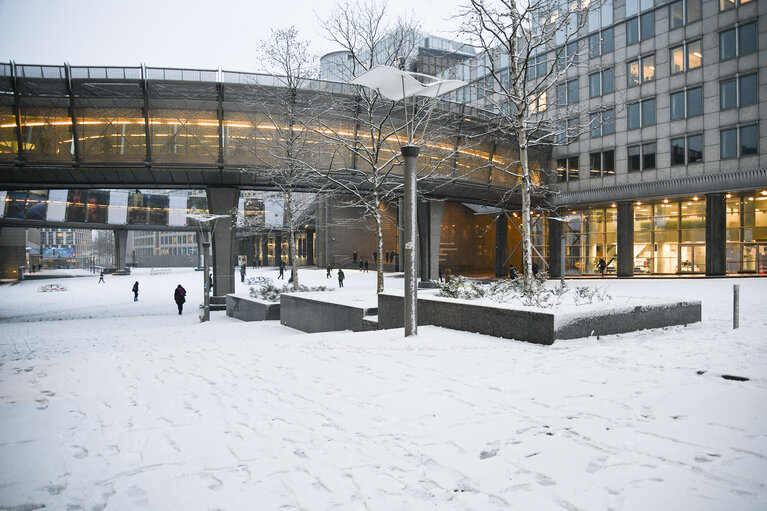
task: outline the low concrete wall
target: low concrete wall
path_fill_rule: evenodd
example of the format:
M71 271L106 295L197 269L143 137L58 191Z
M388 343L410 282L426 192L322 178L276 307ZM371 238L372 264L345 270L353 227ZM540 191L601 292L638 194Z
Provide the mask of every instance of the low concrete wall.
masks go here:
M591 335L606 335L629 332L638 330L699 322L701 318L701 302L680 302L637 306L629 309L607 308L597 311L586 311L582 314L571 313L541 312L497 307L425 297L418 297L418 325L431 325L542 344L552 344L557 339L568 339L584 337ZM378 297L379 306L378 323L380 329L401 328L404 324L403 296L381 293Z
M226 294L226 315L244 321L280 320L280 302L271 302L243 296L238 296L234 294Z
M280 319L281 324L309 333L316 332L339 331L347 330L356 331L364 331L363 317L376 314L376 307L352 306L324 301L319 297L315 298L293 294L281 294Z

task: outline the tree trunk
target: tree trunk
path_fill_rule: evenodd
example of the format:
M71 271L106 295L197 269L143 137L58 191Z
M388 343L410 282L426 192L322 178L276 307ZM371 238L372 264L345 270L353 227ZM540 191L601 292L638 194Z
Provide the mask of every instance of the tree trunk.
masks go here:
M522 252L523 289L526 294L530 292L532 287L532 251L530 217L531 217L531 208L530 189L531 183L529 165L526 132L520 129L519 136L521 179L522 213Z
M380 207L376 209L375 217L376 227L376 235L377 245L376 249L377 253L376 263L377 283L377 294L384 291L383 262L383 236L382 223L380 211Z

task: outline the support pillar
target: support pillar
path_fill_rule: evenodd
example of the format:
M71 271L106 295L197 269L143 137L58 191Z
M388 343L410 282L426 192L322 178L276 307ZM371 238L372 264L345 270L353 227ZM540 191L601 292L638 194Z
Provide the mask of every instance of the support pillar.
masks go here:
M126 266L127 256L127 243L128 229L114 229L115 253L116 270L113 274L120 275L130 275L130 269Z
M306 232L306 264L310 266L315 265L314 252L314 247L315 233L314 229L308 229Z
M617 207L617 277L632 277L634 273L634 208L632 202L618 202Z
M711 276L718 276L726 274L726 206L725 195L721 193L706 194L706 275Z
M210 222L212 246L213 292L214 297L223 297L227 294L234 292L235 242L235 230L232 217L237 208L239 199L239 188L208 188L206 190L209 212L214 215L227 215L226 217L216 218Z
M422 281L437 280L439 273L439 253L442 219L444 211L445 203L441 201L419 201L417 209L418 217L418 261L421 279Z
M561 238L563 231L562 221L551 218L548 219L549 245L549 273L552 278L562 278L562 260L564 256L562 252L562 245Z
M495 277L501 277L508 276L508 266L506 265L506 261L508 249L508 217L503 211L495 218Z
M196 240L198 253L198 257L197 268L204 269L204 256L206 255L204 251L205 250L202 238L203 235L200 233L196 233Z

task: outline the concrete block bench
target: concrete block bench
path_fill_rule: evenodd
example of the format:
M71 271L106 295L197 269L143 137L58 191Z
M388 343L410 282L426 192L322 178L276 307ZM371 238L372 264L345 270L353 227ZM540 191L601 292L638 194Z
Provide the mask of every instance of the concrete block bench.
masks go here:
M245 296L230 294L226 294L226 315L244 321L253 321L276 320L280 320L280 303L267 301Z
M486 304L479 304L442 297L418 295L418 325L432 325L464 331L543 344L553 344L554 340L587 337L591 335L607 335L675 325L684 325L701 321L701 302L695 301L664 303L653 303L630 306L595 304L577 312L543 312L500 304L496 306ZM382 292L378 297L378 326L382 329L401 328L404 324L403 295Z
M351 330L356 332L366 330L363 318L366 316L375 315L377 308L375 302L363 301L358 304L351 305L335 298L332 293L326 292L316 293L286 293L281 295L280 318L281 324L306 332L321 332Z

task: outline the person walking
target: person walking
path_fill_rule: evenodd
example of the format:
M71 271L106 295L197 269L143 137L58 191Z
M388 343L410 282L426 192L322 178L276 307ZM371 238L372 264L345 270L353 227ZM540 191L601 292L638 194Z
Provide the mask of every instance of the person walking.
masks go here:
M345 276L343 270L340 268L339 267L338 273L338 277L339 287L342 288L343 286L343 282L345 278Z
M281 260L280 263L279 268L279 272L278 279L283 279L284 281L284 271L286 267L284 260Z
M179 284L174 292L174 301L176 302L178 309L178 314L181 315L185 301L186 290Z
M357 263L358 255L357 251L355 250L352 255L353 259L353 263L355 264Z
M242 265L240 268L241 283L242 281L244 284L244 281L246 273L246 269L245 265Z
M367 259L365 259L364 264L364 272L368 272L369 268L369 263Z
M606 267L607 265L605 259L601 256L598 262L598 266L602 279L605 275Z
M139 284L137 280L132 287L132 291L134 294L134 302L138 300Z
M208 292L211 293L212 293L213 287L213 280L212 273L209 272L208 279Z
M331 278L332 276L331 272L332 268L331 264L329 264L328 263L327 268L326 278Z
M105 283L104 278L104 274L103 270L101 270L99 279L98 283Z

